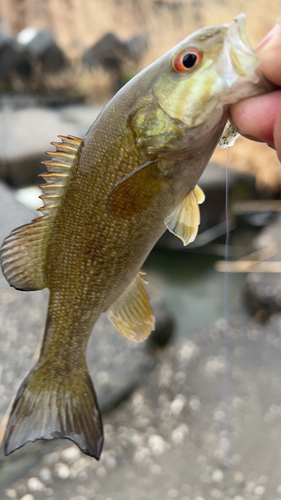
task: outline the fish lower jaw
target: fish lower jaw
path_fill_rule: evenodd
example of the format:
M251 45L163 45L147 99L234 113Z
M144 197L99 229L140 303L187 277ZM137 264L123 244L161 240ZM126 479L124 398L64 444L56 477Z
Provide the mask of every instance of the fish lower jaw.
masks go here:
M231 91L227 94L225 96L221 102L225 105L230 105L244 99L265 93L265 87L262 83L259 77L255 74L251 80L243 81L238 81L232 85Z

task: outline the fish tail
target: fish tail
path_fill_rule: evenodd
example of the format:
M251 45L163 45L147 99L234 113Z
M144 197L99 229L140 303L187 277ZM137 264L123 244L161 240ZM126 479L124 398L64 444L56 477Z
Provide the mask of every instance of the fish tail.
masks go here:
M103 443L103 432L102 421L94 389L86 364L73 376L61 376L50 366L39 362L24 380L14 400L5 433L4 440L4 454L8 455L30 441L33 442L40 439L49 440L59 437L69 439L75 443L84 453L99 459Z

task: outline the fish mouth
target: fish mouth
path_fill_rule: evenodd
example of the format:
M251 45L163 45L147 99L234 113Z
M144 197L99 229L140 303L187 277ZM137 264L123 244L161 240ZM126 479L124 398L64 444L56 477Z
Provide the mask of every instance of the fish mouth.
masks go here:
M226 31L225 41L228 47L230 54L232 65L236 74L243 78L249 78L252 74L254 78L253 84L257 82L257 76L254 72L260 63L260 59L252 48L247 35L246 28L246 14L241 14L235 18L233 22L226 26L227 30Z
M243 44L243 48L244 50L246 46L249 49L250 53L257 57L255 53L252 48L247 35L246 26L246 15L244 14L239 14L233 21L233 22L228 25L228 30L229 36L236 38L237 36L239 44L239 45Z
M253 81L255 84L258 76L259 79L259 87L266 92L270 92L276 90L278 87L269 82L259 68L256 74L255 71L258 67L260 63L260 60L258 56L251 46L247 35L246 26L246 14L241 14L236 17L232 23L228 25L227 36L227 42L231 44L232 50L230 51L232 59L232 63L235 67L235 71L239 74L238 71L240 67L240 76L248 78L253 73Z

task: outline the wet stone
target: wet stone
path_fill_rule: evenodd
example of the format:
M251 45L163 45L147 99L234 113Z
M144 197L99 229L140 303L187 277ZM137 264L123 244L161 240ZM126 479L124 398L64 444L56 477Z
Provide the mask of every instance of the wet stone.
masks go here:
M40 163L50 157L43 152L55 149L50 143L57 140L57 135L66 135L83 136L86 132L101 110L102 106L89 106L73 105L55 109L36 107L20 109L15 109L12 101L7 98L0 110L0 179L4 180L11 185L16 187L25 186L32 184L37 185L40 183L38 179L38 174L46 171L46 167ZM38 128L38 123L41 124Z
M281 311L281 273L264 273L250 272L246 278L245 294L248 302L253 312L261 314L262 319L263 319L277 312ZM259 251L272 248L274 255L266 260L272 262L276 261L281 262L281 217L280 215L276 217L275 221L262 230L253 242L254 250Z

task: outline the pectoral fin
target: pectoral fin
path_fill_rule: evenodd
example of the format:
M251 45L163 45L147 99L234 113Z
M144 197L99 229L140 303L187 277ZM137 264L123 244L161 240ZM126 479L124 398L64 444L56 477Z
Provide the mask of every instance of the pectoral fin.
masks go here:
M184 246L195 240L198 232L198 227L200 223L200 213L198 204L200 204L205 200L205 196L201 188L197 184L195 187L172 214L165 219L165 223L170 232L182 239Z
M115 327L121 334L129 339L137 341L142 341L146 339L154 328L155 318L149 303L149 298L143 286L146 281L144 277L144 273L140 271L132 282L107 312L107 316Z
M155 159L144 164L134 170L118 183L113 189L109 196L107 203L108 210L116 215L127 216L142 212L147 206L150 200L156 196L161 190L166 180L160 176L157 166L157 160Z

